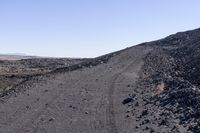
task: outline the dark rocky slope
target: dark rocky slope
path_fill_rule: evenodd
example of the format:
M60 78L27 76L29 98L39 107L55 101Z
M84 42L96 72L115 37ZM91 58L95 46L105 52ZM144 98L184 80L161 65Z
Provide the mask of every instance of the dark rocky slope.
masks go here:
M185 132L191 132L200 133L200 89L199 91L200 82L200 29L191 31L185 32L172 35L164 39L147 44L145 45L152 45L154 48L153 52L148 54L145 59L145 64L141 75L140 88L148 95L147 98L148 100L147 104L152 104L164 109L163 113L160 113L161 125L170 127L170 121L173 119L178 121L177 125L181 125L185 128ZM181 132L181 130L178 130L178 126L173 126L175 127L171 127L171 132ZM154 92L151 96L149 90Z

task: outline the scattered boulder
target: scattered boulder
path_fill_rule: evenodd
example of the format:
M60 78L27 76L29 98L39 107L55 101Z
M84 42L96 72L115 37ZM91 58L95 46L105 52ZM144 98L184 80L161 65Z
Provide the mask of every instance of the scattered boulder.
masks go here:
M147 110L143 110L141 116L145 116L148 115L148 110L146 109Z
M132 94L134 95L129 95L129 97L123 100L122 103L123 104L127 104L133 101L136 96L137 95Z
M52 117L52 118L49 119L49 122L51 122L55 120L56 119Z
M123 100L122 103L123 104L127 104L133 101L133 98L127 98Z

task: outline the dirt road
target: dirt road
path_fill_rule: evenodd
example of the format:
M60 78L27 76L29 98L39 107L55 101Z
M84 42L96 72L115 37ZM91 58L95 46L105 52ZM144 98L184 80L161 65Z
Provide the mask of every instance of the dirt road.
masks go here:
M138 79L140 70L143 64L143 57L152 49L139 46L128 49L112 57L108 62L92 67L87 67L70 72L56 73L38 77L36 79L30 80L23 84L18 86L19 92L11 95L8 97L2 98L0 104L0 132L3 133L133 133L134 124L129 119L126 114L127 109L125 105L122 104L123 99L125 98L134 91L134 87Z

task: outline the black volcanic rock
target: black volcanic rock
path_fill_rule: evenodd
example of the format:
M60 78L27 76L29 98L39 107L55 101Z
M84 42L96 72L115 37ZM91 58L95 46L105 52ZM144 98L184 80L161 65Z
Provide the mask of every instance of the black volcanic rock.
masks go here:
M126 104L132 102L133 100L133 98L127 98L123 100L122 103L122 104Z
M177 115L181 125L185 127L189 127L188 130L196 133L200 131L200 97L200 63L200 29L191 31L185 32L172 35L166 38L153 43L154 48L155 47L154 51L150 53L145 59L145 64L143 67L143 75L148 75L148 79L143 77L142 78L141 82L147 86L151 86L153 88L156 88L157 84L164 82L165 87L162 93L156 94L149 98L153 103L157 103L157 105L170 111L173 115ZM191 122L195 123L195 126L190 124ZM151 90L156 91L155 89Z

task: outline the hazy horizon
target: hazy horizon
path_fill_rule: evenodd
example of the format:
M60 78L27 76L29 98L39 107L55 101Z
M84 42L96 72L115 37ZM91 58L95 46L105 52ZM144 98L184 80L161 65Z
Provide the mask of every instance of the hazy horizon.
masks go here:
M125 1L115 0L87 0L83 1L79 0L70 1L70 0L28 0L7 0L5 1L0 1L0 42L1 50L0 54L19 53L36 56L55 57L95 57L128 47L145 42L156 40L177 32L195 29L200 27L200 13L198 15L200 2L196 0L192 1L186 1L175 0L161 1L157 0L153 1L138 0L134 1L130 0Z

